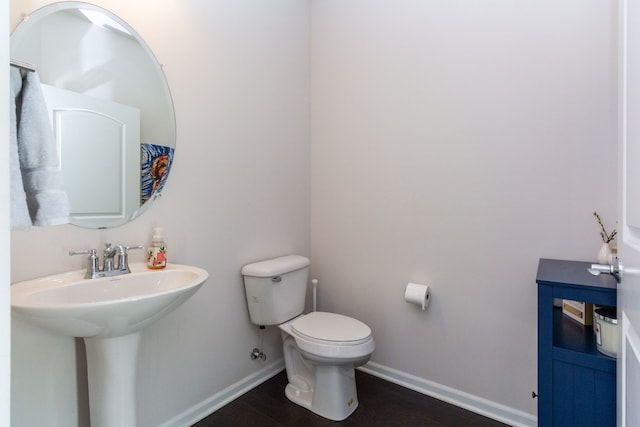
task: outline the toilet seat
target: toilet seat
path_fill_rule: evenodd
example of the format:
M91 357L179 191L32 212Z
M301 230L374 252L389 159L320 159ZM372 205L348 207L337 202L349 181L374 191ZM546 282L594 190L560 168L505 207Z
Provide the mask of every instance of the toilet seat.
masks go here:
M355 345L363 343L371 337L371 329L364 323L356 319L346 316L338 314L325 312L312 312L307 315L296 318L291 325L292 331L307 339L321 343L330 343L334 345Z
M303 315L281 325L281 329L292 336L300 350L316 356L331 359L356 359L364 357L369 357L375 348L375 344L371 335L371 329L361 321L340 314L321 312L314 312Z

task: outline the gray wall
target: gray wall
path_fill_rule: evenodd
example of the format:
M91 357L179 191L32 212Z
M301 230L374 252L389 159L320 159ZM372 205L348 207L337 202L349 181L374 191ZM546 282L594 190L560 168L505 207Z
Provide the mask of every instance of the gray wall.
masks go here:
M611 1L443 1L325 0L312 3L312 271L320 280L320 308L353 315L371 325L377 345L372 362L534 415L538 409L530 393L537 388L536 268L539 257L594 260L601 243L592 211L600 211L610 230L616 226L616 7ZM406 282L430 283L433 300L425 314L402 301Z
M156 426L264 367L262 362L249 359L250 350L259 344L258 328L249 323L240 271L244 264L264 258L291 253L309 255L310 218L309 87L309 3L304 1L280 0L265 2L235 1L144 2L96 2L127 21L145 39L165 69L175 104L178 136L174 167L162 198L150 210L130 224L112 230L90 230L69 226L42 228L12 233L12 281L16 281L55 272L84 267L85 259L66 255L70 248L100 247L106 242L149 244L153 226L164 226L169 262L190 264L205 268L211 277L191 300L143 333L139 359L139 418L141 426ZM58 425L87 425L83 371L76 375L76 366L84 356L81 344L77 355L74 339L55 336L13 319L12 414L13 426ZM271 363L283 356L276 328L266 334L265 350ZM14 26L25 12L30 12L48 1L12 1L11 16ZM142 253L131 251L132 260L143 260Z

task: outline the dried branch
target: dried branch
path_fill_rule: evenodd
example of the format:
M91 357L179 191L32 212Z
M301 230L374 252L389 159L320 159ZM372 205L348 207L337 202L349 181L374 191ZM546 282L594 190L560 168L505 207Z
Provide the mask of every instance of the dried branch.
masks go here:
M601 218L597 212L593 212L593 215L596 217L597 221L601 228L601 230L600 234L602 239L604 243L610 243L616 237L617 233L618 232L614 229L609 235L606 231L602 221Z

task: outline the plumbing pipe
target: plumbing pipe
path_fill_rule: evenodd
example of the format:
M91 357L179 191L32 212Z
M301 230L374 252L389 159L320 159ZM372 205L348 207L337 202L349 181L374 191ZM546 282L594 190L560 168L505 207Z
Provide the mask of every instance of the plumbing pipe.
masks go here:
M312 281L313 291L313 309L314 313L316 311L317 297L317 289L318 281L317 279L313 279Z

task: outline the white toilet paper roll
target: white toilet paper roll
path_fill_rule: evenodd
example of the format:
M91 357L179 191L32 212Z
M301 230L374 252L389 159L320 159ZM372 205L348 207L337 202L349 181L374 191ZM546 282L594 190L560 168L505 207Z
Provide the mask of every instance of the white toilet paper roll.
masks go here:
M406 287L405 294L405 301L409 303L415 304L422 307L422 310L426 310L427 307L430 301L430 287L427 285L418 284L414 283L408 283Z

